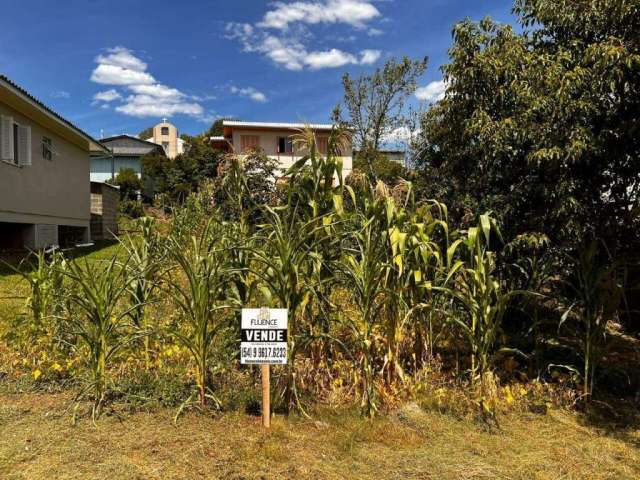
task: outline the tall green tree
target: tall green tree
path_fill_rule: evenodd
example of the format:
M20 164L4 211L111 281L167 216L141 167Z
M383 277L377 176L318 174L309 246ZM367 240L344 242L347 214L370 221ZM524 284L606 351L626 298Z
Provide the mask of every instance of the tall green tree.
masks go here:
M354 143L360 154L368 166L369 172L375 179L375 175L372 164L377 157L378 150L383 139L391 133L394 129L403 124L407 98L415 92L418 78L426 71L427 63L427 58L415 60L405 57L400 60L392 58L383 66L370 75L363 75L354 79L348 73L343 76L344 98L343 103L348 117L344 120L339 106L334 112L334 120L348 122L353 129Z
M455 25L449 63L442 68L448 88L445 98L424 115L422 126L422 154L420 159L429 194L448 195L459 218L472 211L490 210L499 216L505 235L510 238L524 231L544 232L554 241L571 246L584 234L603 237L613 250L628 250L637 243L640 173L640 15L637 1L601 0L517 0L514 9L523 30L520 34L510 26L497 23L488 18L478 22L465 21Z

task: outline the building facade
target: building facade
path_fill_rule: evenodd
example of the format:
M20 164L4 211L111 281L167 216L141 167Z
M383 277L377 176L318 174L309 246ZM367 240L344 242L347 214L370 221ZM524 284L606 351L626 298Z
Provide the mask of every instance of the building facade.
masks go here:
M153 154L164 156L166 151L159 145L128 135L121 135L102 139L101 143L111 152L107 155L101 154L91 157L91 165L90 180L93 182L106 182L115 177L122 169L132 169L141 179L142 169L142 157L149 154Z
M106 153L106 149L98 142L63 118L4 76L0 76L0 248L24 248L39 249L54 245L61 245L86 242L90 239L90 186L89 179L90 163L89 159L91 151Z
M161 146L164 150L168 158L173 159L178 155L184 153L185 143L179 136L178 128L164 120L153 127L153 136L145 140Z
M321 155L326 155L329 137L334 126L325 124L313 124L309 125L292 123L280 123L246 122L223 120L223 127L224 134L220 137L211 137L212 145L216 148L234 152L241 155L248 150L254 148L259 148L268 156L277 160L279 164L280 172L283 173L307 153L296 149L292 138L304 128L309 127L315 132L318 149ZM352 147L350 142L341 153L343 179L352 171Z

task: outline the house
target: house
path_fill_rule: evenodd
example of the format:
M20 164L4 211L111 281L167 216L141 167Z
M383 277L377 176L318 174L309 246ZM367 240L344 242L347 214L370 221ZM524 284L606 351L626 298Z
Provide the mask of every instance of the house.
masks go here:
M99 142L52 110L6 77L0 75L0 248L25 248L38 249L53 245L66 245L89 241L90 237L90 188L89 177L91 152L109 153Z
M163 121L153 127L153 136L145 140L161 146L165 151L168 158L173 159L178 155L184 153L185 149L185 141L179 137L178 129L172 124L163 119Z
M405 167L407 166L406 151L402 150L379 149L378 153L389 161L397 163ZM361 152L359 151L354 151L354 157L358 158Z
M308 125L296 123L280 123L248 122L223 120L223 136L211 137L210 141L213 147L227 151L241 154L252 148L260 148L267 156L278 160L282 174L298 160L304 156L304 152L296 151L292 137L308 126L315 132L318 149L321 154L327 154L327 141L334 126L329 124L314 124ZM342 153L343 179L352 171L352 147L350 143Z
M91 165L90 180L93 182L106 182L115 177L121 170L129 168L134 170L140 179L141 178L142 168L142 164L141 160L145 155L154 153L161 156L165 156L165 151L160 145L128 135L124 134L117 136L101 139L101 143L111 152L108 155L100 154L91 157Z
M379 153L383 155L390 161L398 163L403 166L406 166L406 152L403 150L380 150Z

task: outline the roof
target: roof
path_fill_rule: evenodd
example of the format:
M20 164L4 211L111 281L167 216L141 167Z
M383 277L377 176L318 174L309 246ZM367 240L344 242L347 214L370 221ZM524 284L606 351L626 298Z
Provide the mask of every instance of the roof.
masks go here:
M120 186L111 184L106 182L94 181L90 181L90 184L103 186L111 188L116 190L120 190Z
M90 151L94 146L96 150L106 151L106 148L97 140L76 126L56 112L4 75L0 75L0 84L4 83L10 89L20 96L25 97L25 99L36 106L46 114L61 123L67 128L73 131L88 141L90 146Z
M249 122L229 120L223 120L223 127L239 127L265 129L281 129L285 130L290 129L303 129L308 127L314 130L332 130L335 126L331 124L316 124L294 123Z
M107 147L114 156L143 156L155 150L165 156L165 150L158 144L129 135L125 134L109 137L101 140L103 144Z
M144 140L138 137L126 134L122 134L120 135L114 136L101 139L100 142L104 144L116 140L125 138L134 140L143 143L150 145L148 146L158 147L159 145L155 143L148 140Z

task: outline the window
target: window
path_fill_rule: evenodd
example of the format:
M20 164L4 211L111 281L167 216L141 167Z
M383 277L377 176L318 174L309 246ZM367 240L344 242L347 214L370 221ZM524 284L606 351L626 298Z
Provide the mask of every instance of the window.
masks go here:
M20 141L20 136L19 125L14 123L13 126L13 163L19 166L20 162L20 147L19 149Z
M169 144L170 146L169 142L162 142L162 146L166 153L170 152L169 151Z
M259 136L255 135L241 135L241 152L244 152L250 149L259 148L260 146L260 141Z
M293 143L290 137L279 137L278 140L278 153L292 153L293 151Z
M52 159L53 154L52 149L52 141L50 138L46 137L42 137L42 155L43 159L51 161Z
M325 155L327 155L328 151L328 138L326 137L318 137L317 140L317 148L320 154Z
M161 127L161 135L169 135L169 127Z

